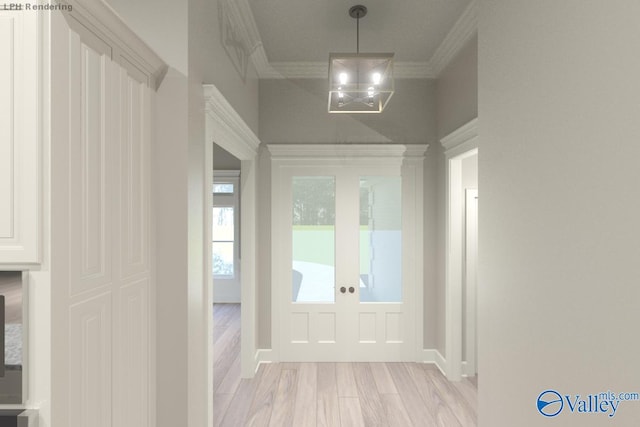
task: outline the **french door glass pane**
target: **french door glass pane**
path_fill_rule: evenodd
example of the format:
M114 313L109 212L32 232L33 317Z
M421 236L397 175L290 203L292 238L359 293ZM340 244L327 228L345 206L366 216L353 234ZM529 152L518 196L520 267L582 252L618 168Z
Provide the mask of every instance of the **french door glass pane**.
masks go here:
M360 180L360 302L402 302L402 223L401 178L397 176L362 176Z
M334 286L335 280L335 178L323 176L299 176L293 178L292 184L293 190L292 253L292 302L335 302L335 296Z

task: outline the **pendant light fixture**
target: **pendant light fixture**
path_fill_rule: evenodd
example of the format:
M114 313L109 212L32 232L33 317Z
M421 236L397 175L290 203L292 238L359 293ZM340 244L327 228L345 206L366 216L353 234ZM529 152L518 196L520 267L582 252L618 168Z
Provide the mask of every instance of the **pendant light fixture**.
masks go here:
M381 113L384 109L394 92L393 71L393 53L359 53L359 20L367 14L367 8L361 4L349 8L349 15L356 20L356 53L329 53L329 88L328 109L329 113Z

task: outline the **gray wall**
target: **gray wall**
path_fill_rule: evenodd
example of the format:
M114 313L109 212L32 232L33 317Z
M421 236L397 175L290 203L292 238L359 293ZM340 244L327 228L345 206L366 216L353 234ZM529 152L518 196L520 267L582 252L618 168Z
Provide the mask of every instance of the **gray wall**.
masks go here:
M241 161L216 144L213 144L213 170L241 170Z
M477 64L478 46L478 36L469 40L447 67L442 72L437 80L436 94L437 100L437 115L438 137L442 138L478 116L478 68Z
M413 144L436 143L435 81L426 79L396 80L396 91L384 112L380 114L328 114L327 109L327 81L323 79L260 80L259 104L260 128L259 138L264 143L386 143L392 142ZM271 306L270 261L270 173L268 155L266 150L261 154L259 188L260 200L259 237L260 243L259 276L259 333L258 344L260 348L271 348ZM430 149L425 162L425 220L424 224L426 236L424 265L425 271L425 330L424 334L425 348L432 348L435 344L435 314L436 212L434 201L436 192L436 164Z
M606 425L635 426L640 418L640 402L621 402L613 419L604 414L571 414L567 404L557 420L546 419L536 411L536 396L550 388L571 396L610 391L617 392L638 391L640 380L638 326L640 322L640 288L638 281L640 199L638 195L640 146L640 57L634 48L640 44L640 3L636 0L593 1L573 0L480 0L479 97L480 136L479 183L481 191L479 257L479 414L481 427L552 425L590 427Z
M327 108L328 83L326 79L273 79L260 81L259 103L260 107L260 140L265 143L385 143L389 142L404 143L424 143L435 140L435 85L433 80L419 79L396 80L396 90L384 112L380 114L328 114Z

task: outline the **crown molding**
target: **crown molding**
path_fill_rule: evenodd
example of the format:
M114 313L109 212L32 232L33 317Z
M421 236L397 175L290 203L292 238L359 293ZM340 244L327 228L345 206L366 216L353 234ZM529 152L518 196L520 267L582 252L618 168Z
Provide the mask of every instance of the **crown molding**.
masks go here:
M278 62L268 63L263 49L258 48L252 57L260 78L269 79L291 79L298 78L302 79L309 78L327 78L328 74L328 62ZM394 62L394 77L398 79L436 78L427 62Z
M249 159L256 155L260 142L258 138L217 88L213 85L203 85L207 126L207 140L212 140L225 150L235 152L239 149L241 152L240 159Z
M227 14L235 30L238 31L238 36L249 55L263 45L256 22L249 4L247 0L221 0L219 4Z
M262 45L259 45L254 51L250 57L250 59L252 62L260 79L277 78L283 78L277 71L276 72L270 63L269 63L267 58L266 53Z
M423 158L429 146L428 144L267 144L267 147L273 159L297 159L301 158L328 159L341 159L355 157L362 159L399 159L408 158L421 159Z
M238 0L234 1L226 0L230 4L230 8L241 33L250 49L251 54L250 59L254 66L260 79L316 78L326 78L328 74L328 62L269 62L253 15L248 0ZM454 57L477 32L478 21L477 6L477 0L472 0L454 25L429 61L411 62L394 62L394 78L401 79L436 78L443 71Z
M470 149L477 148L477 141L474 140L478 137L478 118L473 119L449 134L440 140L441 144L444 148L447 155L457 155L459 151L466 151L470 146Z
M460 17L456 22L428 62L436 77L444 70L456 55L477 32L478 23L477 0L472 0Z
M73 0L59 0L58 4L71 6L70 10L65 10L63 14L70 27L81 34L88 31L98 38L108 46L104 53L127 70L132 65L142 71L148 77L147 84L156 90L161 83L168 68L167 64L138 36L126 25L120 17L109 5L99 0L87 0L83 1Z

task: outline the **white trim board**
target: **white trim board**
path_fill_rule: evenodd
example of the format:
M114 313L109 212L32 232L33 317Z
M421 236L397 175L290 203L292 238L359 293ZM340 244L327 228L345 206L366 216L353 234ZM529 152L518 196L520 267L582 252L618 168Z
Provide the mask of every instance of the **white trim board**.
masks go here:
M477 142L473 142L474 139L478 137L478 118L474 118L449 134L441 139L441 144L445 150L445 155L448 157L454 157L465 152L477 147Z
M257 349L254 356L254 372L257 373L260 365L266 363L274 363L272 349Z
M440 352L436 349L423 349L422 357L420 360L421 363L430 364L434 364L446 378L447 377L446 368L446 361Z
M204 91L206 118L209 125L206 128L206 140L215 142L218 145L241 160L246 160L251 159L256 156L260 142L258 138L222 94L214 85L207 84L203 85Z
M102 1L78 1L62 0L57 3L70 6L70 10L65 10L63 15L72 29L80 34L85 36L85 40L90 40L95 37L99 38L107 49L103 53L129 71L132 76L138 76L140 81L145 80L148 85L155 90L159 87L168 69L167 64L134 32L129 28L111 7Z
M205 147L206 167L208 171L213 171L213 143L217 144L234 156L241 160L240 184L241 192L239 196L241 209L240 227L241 231L240 245L242 262L240 266L241 288L241 341L242 377L253 377L253 361L255 349L255 323L256 311L255 307L256 285L256 257L257 179L257 155L260 142L258 138L217 88L213 85L203 85L205 104ZM220 174L216 171L205 174L204 217L206 226L205 235L211 235L211 210L207 207L212 206L211 195L213 176ZM209 290L213 287L210 272L207 276L207 300L212 303ZM211 245L205 245L205 263L211 263ZM211 304L203 308L209 315ZM205 271L212 271L208 266Z
M459 381L462 374L462 296L463 246L463 219L464 193L462 189L462 159L478 154L478 135L477 130L478 120L477 117L442 139L441 143L445 149L446 167L446 234L445 298L445 350L447 355L446 372L449 379L455 381Z

